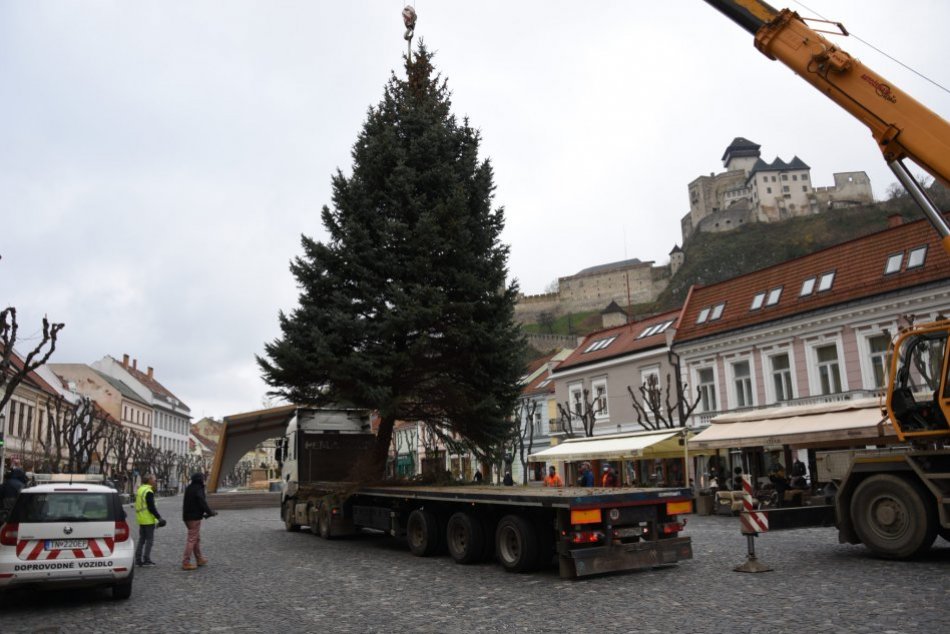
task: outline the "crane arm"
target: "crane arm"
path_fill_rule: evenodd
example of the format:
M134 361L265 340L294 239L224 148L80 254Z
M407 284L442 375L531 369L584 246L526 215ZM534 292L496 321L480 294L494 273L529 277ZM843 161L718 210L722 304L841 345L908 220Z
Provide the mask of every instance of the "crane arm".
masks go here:
M772 60L779 60L869 128L886 161L923 210L942 238L944 249L950 254L950 227L901 161L909 158L943 184L950 188L950 123L911 97L814 30L796 13L788 9L777 10L761 0L705 0L711 5L732 19L755 37L755 47ZM835 23L841 34L848 35L843 26ZM929 205L920 202L920 194Z

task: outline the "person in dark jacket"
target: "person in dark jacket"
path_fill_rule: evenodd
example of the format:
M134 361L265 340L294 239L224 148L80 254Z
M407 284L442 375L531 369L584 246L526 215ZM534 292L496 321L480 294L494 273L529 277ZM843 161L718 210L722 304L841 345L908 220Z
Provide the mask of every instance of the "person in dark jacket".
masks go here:
M12 509L18 495L27 482L27 477L22 468L14 467L4 479L3 483L0 487L0 523L4 522L6 517Z
M193 570L200 566L206 565L209 561L202 554L200 546L200 528L202 520L218 514L208 506L205 493L204 478L203 473L194 473L191 478L191 483L186 487L183 502L183 520L187 528L187 536L182 565L183 570ZM191 562L193 556L196 562Z

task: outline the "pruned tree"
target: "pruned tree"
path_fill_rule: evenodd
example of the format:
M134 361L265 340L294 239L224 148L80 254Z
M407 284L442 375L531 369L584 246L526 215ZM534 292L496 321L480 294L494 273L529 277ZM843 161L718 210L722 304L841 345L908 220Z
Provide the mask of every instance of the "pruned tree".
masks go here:
M16 308L11 306L0 310L0 411L3 411L12 396L14 391L30 373L46 363L55 351L58 335L65 323L51 323L45 315L39 340L18 363L14 349L18 340L18 325Z
M569 437L575 437L575 426L579 426L585 437L593 437L598 410L589 390L585 388L580 392L581 398L573 403L567 402L557 404L559 415L558 420L562 430Z
M89 397L81 397L78 403L65 410L66 414L62 419L60 433L65 453L65 462L64 471L70 473L87 473L94 459L102 438L114 423L110 415Z
M538 407L538 400L524 395L519 401L516 416L517 431L516 438L518 455L522 466L523 485L528 483L527 457L532 454L535 432L535 419Z
M649 374L635 392L631 386L627 386L637 418L637 422L645 429L658 430L685 426L686 422L701 401L699 389L697 388L696 399L691 401L688 396L688 387L684 381L676 390L671 373L666 374L665 387L660 385L659 378L657 374ZM680 420L680 405L684 411Z
M39 436L37 442L41 450L42 462L39 470L42 472L57 473L62 471L65 451L67 430L66 419L72 416L73 406L62 395L46 399L46 422L44 431Z
M344 402L379 412L380 420L369 472L382 476L396 420L421 421L432 429L447 427L486 452L507 434L507 417L518 396L524 338L513 317L518 285L506 283L508 247L500 242L504 221L503 208L492 209L494 187L491 163L478 157L480 132L453 116L447 83L433 69L430 52L422 45L406 64L407 80L390 77L381 102L371 110L352 150L352 175L338 171L332 180L334 207L323 207L322 220L329 236L325 243L302 236L303 254L292 261L291 270L301 290L297 309L279 316L281 336L268 344L258 363L272 393L295 403L320 405Z

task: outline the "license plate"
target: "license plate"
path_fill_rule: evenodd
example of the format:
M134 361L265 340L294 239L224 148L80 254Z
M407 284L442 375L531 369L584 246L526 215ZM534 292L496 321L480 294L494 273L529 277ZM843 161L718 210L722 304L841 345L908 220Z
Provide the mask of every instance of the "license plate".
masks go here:
M614 532L615 537L624 538L642 535L642 529L638 527L630 528L616 529Z
M45 540L45 550L87 549L87 539L63 539L61 540Z

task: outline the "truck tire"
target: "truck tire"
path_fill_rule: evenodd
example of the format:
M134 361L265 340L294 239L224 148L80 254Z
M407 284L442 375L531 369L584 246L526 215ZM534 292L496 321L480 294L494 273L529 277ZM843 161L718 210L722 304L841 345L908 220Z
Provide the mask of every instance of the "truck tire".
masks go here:
M481 562L484 556L485 537L482 522L477 518L466 512L457 512L448 519L446 530L446 543L449 554L458 564L471 564Z
M294 516L293 502L288 502L284 504L283 520L284 518L285 530L288 532L297 532L301 529L300 525L295 523Z
M860 540L877 556L889 559L906 559L925 552L934 542L937 532L936 510L930 499L930 494L918 482L889 474L878 474L870 477L859 484L851 500L850 511L855 531Z
M438 518L433 512L422 509L415 509L410 514L407 521L406 538L411 552L416 556L425 557L437 554L440 547L440 535Z
M519 515L506 515L499 522L496 531L496 555L499 562L508 572L529 572L537 567L539 556L539 545L536 530L531 523Z

